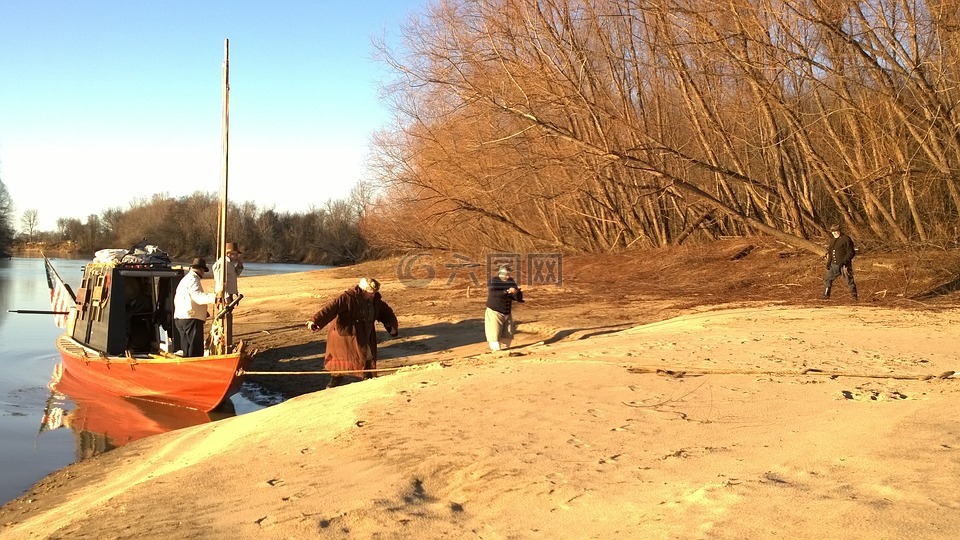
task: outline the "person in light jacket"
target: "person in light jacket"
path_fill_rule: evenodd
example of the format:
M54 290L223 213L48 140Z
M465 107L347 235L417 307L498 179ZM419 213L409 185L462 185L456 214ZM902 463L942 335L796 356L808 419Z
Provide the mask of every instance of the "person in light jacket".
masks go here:
M174 305L174 316L175 326L178 333L178 340L184 357L204 356L203 337L204 323L208 315L207 306L215 302L215 294L204 292L201 283L204 273L210 270L203 258L195 258L191 264L190 269L180 281L175 292Z
M239 305L238 277L244 270L242 253L236 243L227 242L225 246L225 255L214 262L212 266L214 281L214 290L216 295L215 312L220 313L222 309L229 305L236 300L234 307ZM215 334L214 342L218 344L221 336L225 341L227 349L233 344L233 308L225 312L222 326L215 324L211 333ZM214 349L219 350L219 346L215 344Z
M242 253L236 243L225 243L225 256L218 259L212 266L216 294L223 299L224 303L229 304L239 294L238 287L238 277L244 269Z
M395 314L379 293L380 284L375 278L365 277L360 279L358 285L345 291L338 297L321 308L305 325L312 331L316 331L333 322L329 328L326 346L324 369L330 372L341 372L332 376L327 388L338 386L345 383L344 376L367 378L372 377L377 364L377 341L375 324L378 320L392 337L398 336L398 322Z

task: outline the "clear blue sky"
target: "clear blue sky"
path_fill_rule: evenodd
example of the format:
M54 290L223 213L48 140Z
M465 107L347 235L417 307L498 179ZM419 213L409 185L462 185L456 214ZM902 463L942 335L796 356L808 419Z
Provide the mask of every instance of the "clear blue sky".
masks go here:
M41 230L53 230L58 217L81 219L113 207L128 208L132 200L162 192L177 198L198 191L217 193L220 185L221 87L225 38L230 42L230 200L283 211L302 212L346 196L359 180L369 178L365 167L372 132L390 125L392 117L379 99L379 84L389 73L374 57L373 37L383 35L394 42L410 14L424 11L429 0L314 0L288 1L218 0L136 1L0 0L0 175L15 205L15 227L24 210L38 210Z

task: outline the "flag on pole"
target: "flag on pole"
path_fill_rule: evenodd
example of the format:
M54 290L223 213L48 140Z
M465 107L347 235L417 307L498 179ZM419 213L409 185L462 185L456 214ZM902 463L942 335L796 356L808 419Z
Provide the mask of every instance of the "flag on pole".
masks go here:
M51 262L44 256L46 276L50 293L51 306L54 313L55 322L59 328L66 328L70 310L75 304L75 296L69 285L64 282L53 267Z

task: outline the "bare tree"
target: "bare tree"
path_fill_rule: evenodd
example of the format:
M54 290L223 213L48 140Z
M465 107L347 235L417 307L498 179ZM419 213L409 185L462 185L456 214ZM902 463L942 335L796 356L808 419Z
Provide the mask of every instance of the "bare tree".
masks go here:
M38 216L38 211L35 209L31 209L23 212L21 219L21 231L26 234L29 242L33 242L34 236L37 231L39 221Z
M12 224L14 205L12 200L6 187L2 181L0 181L0 254L5 254L11 245L13 238L13 228Z

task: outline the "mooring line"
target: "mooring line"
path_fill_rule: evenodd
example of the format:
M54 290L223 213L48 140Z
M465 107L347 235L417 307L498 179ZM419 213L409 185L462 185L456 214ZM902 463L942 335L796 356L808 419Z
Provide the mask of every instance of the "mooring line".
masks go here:
M238 370L238 375L336 375L360 373L375 373L399 370L410 366L402 366L398 367L355 370L331 371L322 370L310 371L247 371L242 369Z

